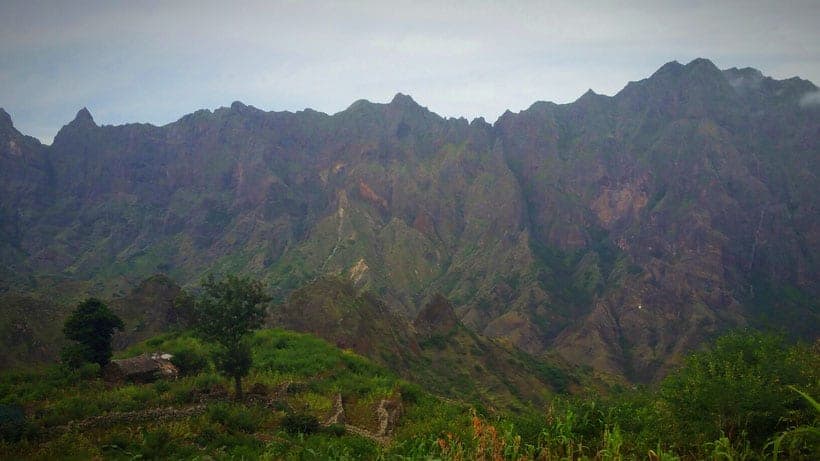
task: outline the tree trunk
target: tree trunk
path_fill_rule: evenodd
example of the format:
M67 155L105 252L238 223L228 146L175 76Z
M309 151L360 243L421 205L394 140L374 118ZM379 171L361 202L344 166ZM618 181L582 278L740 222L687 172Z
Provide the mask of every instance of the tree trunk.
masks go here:
M241 383L241 376L236 375L238 376L234 376L235 392L235 397L237 401L242 400L243 397Z

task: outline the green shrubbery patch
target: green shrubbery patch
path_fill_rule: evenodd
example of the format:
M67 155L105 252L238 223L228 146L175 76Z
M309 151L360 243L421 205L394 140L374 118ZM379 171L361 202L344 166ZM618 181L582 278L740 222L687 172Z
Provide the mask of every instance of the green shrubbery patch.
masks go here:
M315 416L303 413L289 413L282 419L282 426L285 431L292 434L312 434L318 431L319 427L318 419Z

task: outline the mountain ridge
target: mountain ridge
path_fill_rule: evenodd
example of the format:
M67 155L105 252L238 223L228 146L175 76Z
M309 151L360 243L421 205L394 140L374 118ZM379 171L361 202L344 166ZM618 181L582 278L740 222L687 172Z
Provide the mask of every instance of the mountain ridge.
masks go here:
M387 104L359 101L332 116L317 111L266 112L238 102L212 111L197 111L161 127L145 124L98 126L85 109L47 146L20 143L23 156L0 155L5 174L0 257L7 270L0 274L0 287L9 290L110 294L124 291L156 271L167 272L175 279L190 284L208 271L238 271L265 278L281 301L295 288L325 273L348 277L382 297L391 310L412 319L436 292L453 300L458 319L483 335L506 338L532 354L557 351L569 360L640 381L658 379L687 351L724 329L750 324L783 326L809 337L817 336L818 254L820 239L816 208L820 113L800 99L816 86L800 79L747 81L755 72L720 70L707 60L668 64L646 79L630 83L613 97L589 93L568 104L537 102L519 113L506 112L494 123L440 117L400 92ZM61 279L80 284L68 291Z

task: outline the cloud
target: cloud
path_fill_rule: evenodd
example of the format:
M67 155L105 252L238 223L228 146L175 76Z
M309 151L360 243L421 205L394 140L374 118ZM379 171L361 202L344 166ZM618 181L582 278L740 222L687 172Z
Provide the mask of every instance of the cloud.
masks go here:
M816 90L818 91L814 91L806 93L800 98L799 103L800 107L807 107L820 106L820 90Z

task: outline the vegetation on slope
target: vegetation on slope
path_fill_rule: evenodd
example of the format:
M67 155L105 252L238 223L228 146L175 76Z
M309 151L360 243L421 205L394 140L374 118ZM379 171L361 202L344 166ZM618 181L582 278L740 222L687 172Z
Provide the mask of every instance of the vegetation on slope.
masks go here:
M553 394L565 392L579 379L571 367L553 358L531 356L508 343L478 335L458 321L451 302L442 296L435 296L425 304L418 316L412 323L390 310L383 301L368 291L358 290L347 281L332 277L323 277L295 290L285 303L272 309L269 324L280 325L292 330L315 334L340 347L349 348L390 369L398 375L424 385L426 389L449 398L455 398L491 408L522 411L542 407Z
M27 372L4 373L0 382L0 457L7 459L78 459L191 458L209 456L215 459L614 459L757 459L762 458L817 459L820 454L820 414L811 396L820 393L820 350L804 345L787 345L782 338L758 333L732 333L718 340L712 349L697 353L657 388L628 390L608 395L553 399L542 414L487 413L454 400L441 400L359 356L311 336L275 329L258 331L251 340L255 362L248 381L253 384L246 400L231 401L228 382L214 373L207 346L188 333L165 334L129 349L124 356L159 350L173 352L188 375L175 381L146 384L106 384L97 378L95 365L72 373L58 366ZM383 399L400 400L403 410L390 437L371 437L378 429L374 410ZM319 426L333 411L335 396L341 394L347 426Z

